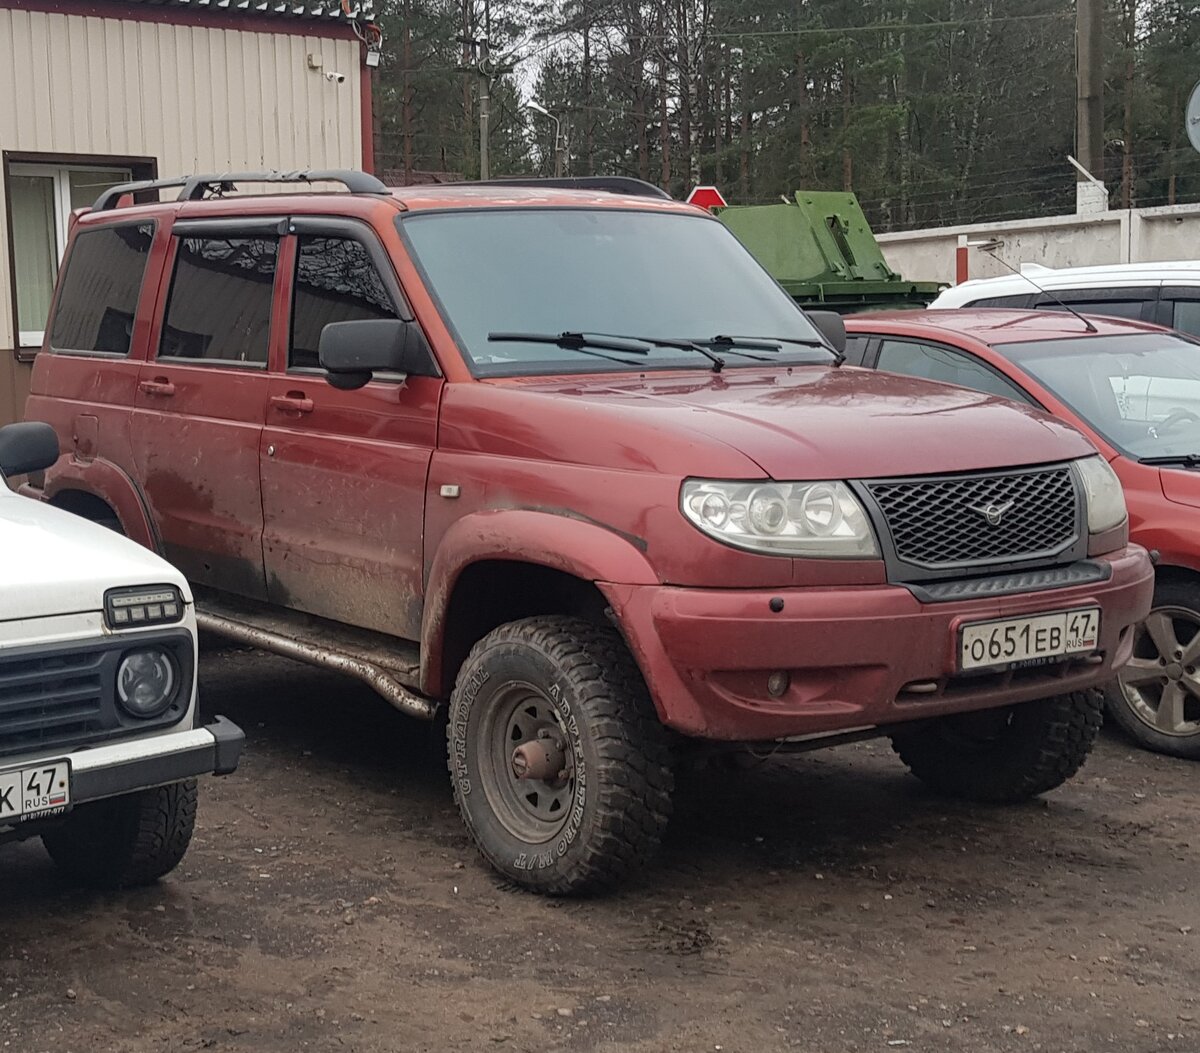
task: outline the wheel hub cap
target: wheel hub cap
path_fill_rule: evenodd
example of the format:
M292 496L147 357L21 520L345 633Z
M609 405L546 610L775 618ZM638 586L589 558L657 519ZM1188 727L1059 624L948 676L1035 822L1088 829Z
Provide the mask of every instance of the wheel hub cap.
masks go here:
M1142 722L1161 734L1176 737L1200 735L1200 613L1181 607L1161 607L1154 610L1138 628L1134 644L1134 657L1119 675L1120 688L1130 710Z

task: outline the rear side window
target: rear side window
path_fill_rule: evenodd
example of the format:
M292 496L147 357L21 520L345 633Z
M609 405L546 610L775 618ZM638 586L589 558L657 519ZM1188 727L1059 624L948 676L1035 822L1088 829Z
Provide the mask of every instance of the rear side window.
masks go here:
M1193 336L1200 337L1200 300L1179 300L1174 305L1173 326L1176 330Z
M130 351L133 325L154 231L154 223L143 223L80 231L74 240L50 330L50 347L55 350L125 355Z
M321 332L328 323L366 319L393 319L397 316L387 291L366 247L360 242L347 238L306 235L299 238L293 299L289 367L302 368L319 367L318 348Z
M1076 300L1063 296L1059 298L1063 303L1051 301L1042 302L1037 305L1039 309L1047 310L1066 311L1066 305L1083 314L1092 314L1138 320L1143 318L1144 300Z
M179 237L175 264L158 357L222 363L267 364L272 300L279 239L270 237L224 238Z
M1030 402L1028 396L1009 381L964 353L940 346L912 341L884 340L880 349L877 366L881 370L942 382L1026 403Z
M1021 309L1029 306L1032 298L1029 294L1015 295L989 297L973 300L967 305L972 307L1005 308Z

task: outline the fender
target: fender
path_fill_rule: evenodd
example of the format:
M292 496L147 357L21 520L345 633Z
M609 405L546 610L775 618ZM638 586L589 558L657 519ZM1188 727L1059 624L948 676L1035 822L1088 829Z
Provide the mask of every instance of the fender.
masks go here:
M422 626L422 690L431 697L440 697L443 688L442 661L448 608L460 575L470 565L491 559L532 564L558 570L588 582L617 582L627 584L659 584L659 578L635 539L603 524L564 512L523 509L500 509L474 513L456 521L443 535L427 575Z
M82 460L70 453L61 457L46 474L46 483L40 494L41 499L50 503L61 493L73 490L82 491L102 500L114 510L126 535L131 539L155 552L160 552L157 534L138 486L129 475L114 463L102 458Z

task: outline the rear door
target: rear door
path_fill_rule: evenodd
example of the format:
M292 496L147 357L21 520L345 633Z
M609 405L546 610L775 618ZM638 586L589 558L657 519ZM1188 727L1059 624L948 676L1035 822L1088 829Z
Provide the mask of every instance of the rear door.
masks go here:
M278 220L215 221L183 220L175 222L150 357L140 371L132 433L134 454L148 504L161 535L165 555L193 582L254 598L266 598L262 553L263 516L259 470L259 449L268 387L267 366L275 304L275 287L280 241Z
M270 379L261 464L265 565L271 602L342 622L411 639L419 637L423 592L423 522L426 479L435 442L442 381L430 360L427 376L379 377L356 391L339 391L328 384L316 358L320 334L325 324L358 319L411 318L391 263L369 226L350 219L294 219L284 262L291 284L287 340Z

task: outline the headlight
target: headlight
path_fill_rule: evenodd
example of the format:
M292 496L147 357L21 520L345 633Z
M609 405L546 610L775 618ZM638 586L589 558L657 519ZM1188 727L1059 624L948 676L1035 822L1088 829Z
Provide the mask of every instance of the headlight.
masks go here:
M851 558L878 558L879 552L871 526L861 505L847 486L840 482L732 482L688 479L682 486L681 509L687 518L706 534L736 547L769 554L800 557Z
M1128 516L1121 484L1117 476L1106 460L1100 456L1092 456L1074 461L1086 494L1088 527L1090 533L1100 533L1120 525Z
M161 715L170 705L174 698L177 679L175 663L169 654L158 648L148 647L125 653L118 666L116 677L116 691L122 707L131 715L142 718L151 718Z

